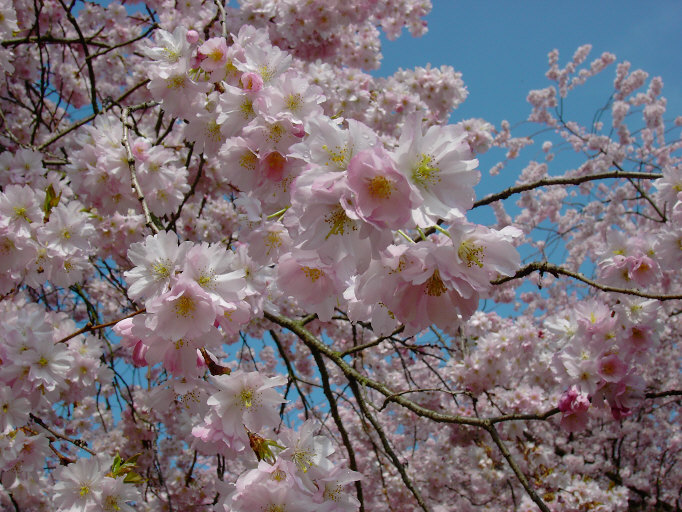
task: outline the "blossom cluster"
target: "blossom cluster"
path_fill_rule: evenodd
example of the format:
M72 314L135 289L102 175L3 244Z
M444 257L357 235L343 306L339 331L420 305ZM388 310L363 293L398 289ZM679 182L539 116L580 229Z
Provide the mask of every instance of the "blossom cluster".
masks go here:
M415 113L406 120L400 139L387 148L372 129L356 120L331 119L322 114L322 92L290 67L291 57L269 43L267 34L244 26L229 47L225 38L212 38L200 44L193 31L160 32L159 46L146 51L158 64L150 69L150 90L169 113L190 118L184 134L208 155L216 155L221 180L227 180L239 194L236 202L247 210L249 226L243 226L239 236L249 243L249 255L263 266L276 263L277 275L269 294L290 296L321 319L330 320L335 308L349 300L353 321L373 320L380 332L387 332L403 323L414 333L434 323L444 328L454 328L476 310L479 294L489 290L488 281L498 273L512 275L519 263L512 241L517 234L511 229L500 233L464 221L464 214L474 202L473 187L480 179L464 126L432 126L423 131L421 118ZM438 251L430 240L400 241L406 230L432 227L443 221L453 224L453 232L437 242ZM382 282L367 294L367 282ZM189 96L193 102L178 101Z
M0 269L0 508L11 510L232 510L236 511L467 510L629 510L679 507L679 375L681 318L679 308L682 201L678 130L682 120L667 121L662 79L634 69L626 62L617 65L611 101L591 127L564 119L572 91L606 69L616 58L607 53L589 63L589 45L579 48L563 69L556 51L549 53L548 87L530 92L532 136L521 136L506 120L497 128L479 118L446 125L450 112L468 96L461 75L448 66L400 70L388 79L367 75L380 61L379 28L392 40L405 28L422 35L429 1L242 0L238 8L203 0L148 0L142 9L117 3L3 0L0 11ZM505 167L545 137L510 189L475 200L480 154L503 155L490 171L502 190ZM580 156L580 164L557 179L552 175L568 150ZM490 205L498 225L481 225L469 210Z
M607 404L616 420L631 413L631 407L635 400L642 397L645 383L636 370L637 357L656 344L661 328L657 321L657 305L655 300L624 300L613 309L602 303L588 302L579 305L567 314L546 322L546 326L562 337L561 343L564 347L555 354L553 364L560 381L567 386L573 386L562 398L559 406L565 416L571 416L572 429L584 428L589 401L594 405ZM582 420L577 420L580 413Z

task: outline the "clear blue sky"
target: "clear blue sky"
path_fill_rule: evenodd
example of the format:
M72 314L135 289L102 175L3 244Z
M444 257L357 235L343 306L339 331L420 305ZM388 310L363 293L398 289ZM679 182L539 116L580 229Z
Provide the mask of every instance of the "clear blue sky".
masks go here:
M632 64L664 79L664 91L672 117L682 114L682 0L574 0L568 1L514 0L433 0L433 10L427 18L429 32L421 38L413 38L406 32L396 41L384 41L383 49L384 59L378 75L390 75L399 67L409 68L430 63L434 66L449 64L461 73L471 95L456 111L452 120L481 116L496 124L504 118L513 123L525 119L529 111L525 100L528 90L546 87L550 83L544 76L547 66L547 53L556 47L559 51L561 67L569 60L578 46L589 43L594 47L588 61L606 51L616 54L618 60L629 60ZM602 87L593 89L595 106L608 97L615 71L614 66L604 72Z

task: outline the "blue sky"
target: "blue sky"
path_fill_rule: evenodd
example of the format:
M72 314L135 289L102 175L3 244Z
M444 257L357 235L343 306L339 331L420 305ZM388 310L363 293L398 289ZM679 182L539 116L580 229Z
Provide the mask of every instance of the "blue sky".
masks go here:
M529 110L525 100L528 90L546 87L549 83L544 74L547 68L547 53L556 47L560 53L560 65L564 66L578 46L589 43L594 46L588 62L605 51L613 52L619 60L629 60L633 65L663 78L670 113L682 115L682 3L678 0L621 1L581 0L563 1L519 0L485 0L473 1L433 0L433 10L427 18L429 32L421 38L413 38L405 31L403 36L395 41L384 40L382 65L377 74L390 75L399 67L409 68L430 63L434 66L448 64L461 72L471 95L455 112L452 121L473 117L482 117L496 124L504 118L513 123L525 119ZM615 71L615 66L605 71L601 87L593 87L595 107L608 98Z

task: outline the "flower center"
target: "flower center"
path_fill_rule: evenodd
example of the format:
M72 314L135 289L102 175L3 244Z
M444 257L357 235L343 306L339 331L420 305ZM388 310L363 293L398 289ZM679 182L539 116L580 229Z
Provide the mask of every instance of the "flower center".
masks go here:
M475 264L481 269L483 266L483 262L481 261L484 257L484 247L478 246L471 240L466 240L461 243L458 249L458 255L462 261L466 262L467 267L471 267Z
M266 236L264 241L265 245L268 249L267 253L269 254L272 249L281 247L282 243L279 232L271 231Z
M313 465L313 458L314 454L309 451L303 450L297 450L292 456L292 460L296 465L303 473L307 473L308 469Z
M325 238L326 241L331 235L344 235L348 229L353 231L357 229L352 220L346 214L342 207L340 205L325 216L324 220L332 227Z
M239 160L240 166L246 169L251 170L255 170L258 158L253 152L248 151L241 156Z
M103 506L104 510L109 511L118 511L122 509L119 505L118 498L117 496L111 496L111 495L106 497Z
M30 219L28 217L26 213L26 208L24 207L14 207L14 212L16 217L24 220L30 223Z
M158 280L162 280L170 277L170 261L166 259L161 259L163 260L158 260L152 265L151 269L157 281Z
M332 486L326 487L323 496L325 501L334 501L334 502L338 501L342 490L342 487L339 485Z
M277 469L271 474L271 478L279 482L286 480L286 474L283 470L279 469Z
M215 62L219 62L223 59L224 55L223 51L219 48L214 48L208 56L209 58Z
M214 142L218 142L222 140L222 135L220 131L220 126L215 120L211 120L206 124L205 132L206 138L213 140Z
M432 163L434 159L431 155L422 154L421 157L416 166L412 171L412 178L413 182L422 188L427 189L431 186L441 181L441 179L439 175L440 169Z
M337 145L334 149L330 149L327 145L323 145L322 148L329 156L329 161L330 161L338 166L343 168L347 167L348 161L350 160L350 156L352 152L350 147L347 145L342 147Z
M182 317L193 317L194 312L196 308L194 301L190 296L183 295L176 301L175 306L175 311L177 316Z
M271 80L274 76L274 71L270 69L269 65L264 65L259 68L258 72L262 78L263 82L267 82Z
M254 393L253 389L243 389L239 395L239 400L243 407L248 408L252 407L254 404Z
M167 81L167 88L171 89L175 89L184 88L185 86L186 79L184 75L175 75Z
M240 106L240 110L242 113L245 120L251 118L255 116L255 112L251 101L247 99L244 99Z
M447 292L447 288L440 277L438 269L436 269L431 277L428 281L427 279L425 293L430 296L439 296Z
M290 111L294 112L298 110L302 104L302 98L301 94L289 94L286 100L286 108Z
M375 198L388 199L391 195L394 189L395 189L395 185L384 176L376 176L369 181L368 186L368 190L371 196Z
M324 275L324 272L320 269L303 266L301 268L304 273L313 283L319 279L320 277Z
M214 279L215 275L213 272L209 271L206 271L202 272L197 282L202 288L206 288L213 284Z

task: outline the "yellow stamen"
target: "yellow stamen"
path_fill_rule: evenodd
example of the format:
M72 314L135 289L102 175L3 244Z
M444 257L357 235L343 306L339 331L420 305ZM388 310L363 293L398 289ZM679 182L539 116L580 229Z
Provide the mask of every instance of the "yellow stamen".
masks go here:
M412 171L412 181L420 187L426 189L427 189L432 185L434 185L441 181L439 168L435 166L434 158L430 155L422 154L417 166Z
M310 278L313 283L319 279L320 277L324 275L324 273L322 270L305 266L301 267L301 268L305 275L309 278Z
M179 298L175 304L175 311L177 316L182 317L193 317L196 307L194 300L190 297L184 295Z
M465 240L460 245L458 249L458 255L462 261L466 262L467 267L472 267L475 263L480 268L484 267L482 260L485 255L483 246L477 246L473 240Z
M438 269L436 269L431 277L428 281L427 279L425 293L430 296L440 296L447 292L447 288L443 282L440 276Z
M368 190L371 196L375 198L388 199L396 188L394 184L385 177L383 176L376 176L370 180L368 184Z

